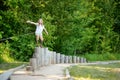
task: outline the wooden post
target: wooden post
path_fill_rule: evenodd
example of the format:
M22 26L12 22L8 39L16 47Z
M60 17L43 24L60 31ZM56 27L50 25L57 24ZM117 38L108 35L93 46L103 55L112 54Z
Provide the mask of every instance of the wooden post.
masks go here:
M37 48L39 47L35 47L35 52L34 50L33 58L36 58L37 56L38 49L37 51Z
M49 61L48 48L44 48L44 64L45 66L48 65Z
M59 64L60 62L60 53L57 53L56 56L56 63Z
M65 56L65 63L68 63L68 56Z
M79 63L79 57L77 57L77 63Z
M79 63L81 63L81 56L79 59Z
M76 56L73 56L73 63L76 63Z
M54 58L53 56L54 60L53 63L56 64L56 52L53 52L53 54Z
M54 64L54 55L53 51L50 51L51 57L51 64Z
M41 66L44 66L45 65L44 60L44 55L45 57L44 52L44 48L41 48L41 54L40 52L41 56Z
M38 67L37 66L37 59L35 58L31 58L30 61L33 73L34 72L36 71Z
M40 61L40 47L36 47L35 49L35 53L33 54L33 58L36 58L37 64L37 66L40 66L41 62Z
M69 61L67 62L72 63L72 56L69 56Z
M81 62L82 64L84 62L83 58L84 59L82 56L80 60Z
M86 63L86 58L85 59L84 57L83 62Z
M64 60L65 55L61 55L61 59L60 59L62 64L63 63L64 63L65 58Z
M48 51L48 59L49 57L48 65L52 64L51 63L51 51Z

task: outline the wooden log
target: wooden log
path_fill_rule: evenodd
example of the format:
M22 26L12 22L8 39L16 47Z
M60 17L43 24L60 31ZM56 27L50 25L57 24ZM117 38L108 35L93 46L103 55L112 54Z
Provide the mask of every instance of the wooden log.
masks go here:
M84 62L83 58L84 59L82 56L80 60L81 62L82 64Z
M59 62L64 63L65 59L65 57L64 59L65 55L61 55L60 61L61 59L61 61Z
M52 64L51 63L51 51L48 51L48 65Z
M68 56L65 56L65 63L68 63Z
M47 66L49 62L49 57L48 52L48 48L44 48L44 65Z
M34 50L33 58L36 58L37 57L38 49L40 47L35 47L35 52Z
M41 48L40 47L36 47L35 52L36 57L37 61L37 65L38 67L41 66Z
M39 49L37 52L38 56L37 54L37 61L38 67L44 66L43 65L43 58L44 48L39 47L38 49Z
M41 53L40 51L41 58L40 56L41 60L41 66L44 66L45 65L44 61L45 61L44 55L45 57L44 52L44 48L41 48Z
M37 58L38 54L38 47L35 47L35 50L33 54L33 58ZM31 60L30 58L30 65L32 65ZM37 62L37 67L38 65L38 60Z
M81 63L81 56L79 59L79 63Z
M53 51L50 51L51 57L51 64L54 64L54 55Z
M36 71L38 67L37 66L37 59L35 58L31 58L30 60L32 71L35 72Z
M79 63L79 59L81 58L77 57L77 61L75 62Z
M53 64L56 64L56 52L53 52L53 60L54 58Z
M83 63L86 63L87 62L85 57L83 60Z
M76 56L73 56L73 63L76 63Z
M69 58L68 62L71 63L72 63L72 56L69 56Z
M56 63L59 64L60 62L60 53L57 53L56 56Z

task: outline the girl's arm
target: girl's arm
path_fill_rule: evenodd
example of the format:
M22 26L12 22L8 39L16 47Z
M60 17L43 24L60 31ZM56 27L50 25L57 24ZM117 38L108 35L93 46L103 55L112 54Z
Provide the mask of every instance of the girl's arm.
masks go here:
M44 30L47 35L48 35L48 33L45 27L44 26Z
M32 24L37 25L37 23L33 22L28 20L28 21L25 22Z

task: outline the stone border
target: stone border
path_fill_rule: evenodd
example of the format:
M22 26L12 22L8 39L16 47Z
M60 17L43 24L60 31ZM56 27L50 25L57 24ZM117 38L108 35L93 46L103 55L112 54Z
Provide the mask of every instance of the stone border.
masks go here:
M14 72L17 70L22 68L26 66L24 65L20 65L22 66L19 66L15 68L10 69L6 71L1 74L0 75L0 80L8 80L9 78L13 73Z
M65 73L66 80L74 80L73 76L72 78L71 76L68 69L67 70L66 68Z
M112 60L110 61L95 61L86 63L82 63L79 65L89 65L102 64L107 64L116 63L120 63L120 60Z
M116 63L120 63L120 60L116 60L112 61L97 61L86 63L81 63L70 65L71 68L73 66L78 65L89 65L102 64L107 64ZM71 76L68 69L69 67L67 69L66 67L65 74L66 80L76 80L72 77Z

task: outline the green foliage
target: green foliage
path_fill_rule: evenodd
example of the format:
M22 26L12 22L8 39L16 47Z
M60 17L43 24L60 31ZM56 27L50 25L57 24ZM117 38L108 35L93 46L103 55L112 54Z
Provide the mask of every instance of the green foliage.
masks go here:
M43 18L44 24L49 33L49 35L43 34L44 36L44 44L45 48L46 46L51 50L53 50L64 54L71 55L76 55L88 53L95 54L105 54L108 56L110 56L106 54L113 53L120 53L120 35L119 31L120 19L119 15L120 13L119 6L120 2L117 0L65 0L56 0L58 1L52 0L1 0L0 3L0 39L8 38L12 39L7 42L1 42L1 51L9 44L8 50L9 48L9 51L5 54L9 53L12 58L23 61L28 61L34 52L35 42L35 38L33 34L27 34L30 33L34 33L35 29L34 25L25 24L27 20L31 20L35 22L40 18ZM0 55L2 54L1 52Z
M5 43L0 43L0 63L3 62L13 62L14 60L15 59L11 58L11 56L10 52L11 54L10 45L7 40L5 45Z
M49 36L45 35L44 34L45 40L44 46L48 46L50 50L53 50L54 40L57 37L54 37L55 26L51 24L52 17L51 17L49 13L48 13L43 9L42 9L44 4L46 5L48 3L43 3L45 2L44 0L41 4L40 2L41 5L38 4L38 2L31 0L14 0L4 1L2 0L1 3L2 6L0 11L0 26L1 24L0 33L0 39L8 39L6 38L12 39L8 41L9 47L8 46L9 51L7 51L7 53L1 52L5 50L4 49L3 47L7 45L5 42L1 43L1 50L1 51L0 55L5 54L9 54L10 58L13 58L17 60L24 61L29 61L29 58L31 58L34 52L34 49L36 45L35 42L35 35L34 37L35 26L26 24L27 19L28 20L31 20L35 22L41 17L43 18L45 27L46 27L49 33ZM3 6L4 9L2 9ZM28 34L31 33L33 34ZM2 45L3 44L5 45Z
M57 28L58 34L55 36L58 36L58 40L56 42L56 48L57 52L58 50L62 52L62 53L69 54L78 53L76 54L87 53L96 53L101 54L109 52L107 53L109 53L113 52L113 47L112 49L111 42L115 43L112 40L115 33L113 30L114 20L114 10L116 5L115 5L116 3L111 0L102 1L92 0L94 1L83 0L85 1L76 0L76 1L69 3L71 4L70 7L72 7L73 8L72 11L68 11L65 7L69 7L69 6L70 5L63 6L64 8L61 9L61 12L65 11L66 12L70 14L67 14L67 17L65 16L66 14L59 14L59 18L58 25L59 25ZM118 50L115 50L118 48L114 46L115 48L114 50L114 51L118 52ZM57 6L60 8L61 8L61 6ZM119 39L116 41L119 42ZM63 27L62 29L61 31L61 27ZM115 34L118 35L119 37L119 34ZM115 39L118 37L114 38ZM76 5L78 6L75 6Z
M34 35L32 34L27 35L19 36L17 40L15 39L14 38L12 43L11 41L11 45L12 53L11 53L13 58L17 60L24 61L29 61L29 58L32 57L32 56L34 52L35 44Z
M120 60L119 54L107 53L103 54L86 54L82 57L87 57L85 58L89 61L99 61L112 60Z

